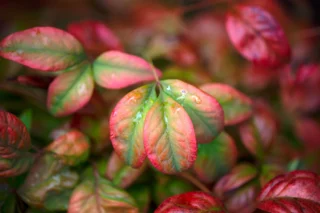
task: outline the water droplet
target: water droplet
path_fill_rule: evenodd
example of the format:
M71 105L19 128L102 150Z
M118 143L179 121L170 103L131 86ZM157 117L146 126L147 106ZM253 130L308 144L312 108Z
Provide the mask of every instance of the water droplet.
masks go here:
M165 123L168 123L168 119L165 115L164 117Z
M85 86L87 85L83 84L79 86L81 87L78 88L78 95L80 96L85 94L86 92L87 87Z
M181 90L182 95L183 94L184 94L188 93L184 90Z
M166 90L170 91L171 89L170 85L168 85L166 89Z
M200 104L202 102L200 98L198 96L194 95L192 95L192 98L195 103Z

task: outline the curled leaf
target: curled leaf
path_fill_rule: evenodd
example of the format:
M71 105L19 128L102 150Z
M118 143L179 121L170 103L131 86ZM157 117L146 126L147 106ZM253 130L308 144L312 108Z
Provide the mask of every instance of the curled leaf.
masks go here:
M165 80L161 82L164 93L179 103L186 111L190 117L192 121L195 130L197 141L200 143L207 143L212 141L222 130L224 126L224 113L222 108L216 99L206 93L195 87L182 81L178 80Z
M118 51L108 51L99 56L93 63L93 67L94 77L97 84L105 88L114 89L118 89L142 82L155 80L155 77L153 73L153 68L155 71L156 75L161 76L161 73L157 70L152 67L148 62L141 58L133 55L128 54Z
M197 147L195 135L192 123L187 113L180 104L175 101L163 92L161 92L160 95L149 111L146 117L144 127L144 144L147 155L153 166L162 172L167 173L175 173L190 168L196 159Z
M227 32L231 41L238 51L247 59L258 65L272 67L274 67L282 65L290 60L291 52L288 41L283 30L270 13L257 6L251 6L239 5L235 7L227 14L226 25Z
M49 110L53 115L58 116L65 116L74 113L88 103L92 95L94 88L94 83L90 64L86 62L76 66L70 71L62 74L57 77L50 85L48 91L47 106Z
M241 122L247 119L251 116L252 112L252 103L251 99L239 91L230 86L226 84L222 84L214 83L216 84L206 84L201 86L200 89L201 89L215 98L223 108L224 112L225 125L233 125Z
M11 34L1 41L0 46L0 55L5 58L35 69L46 71L54 71L66 69L83 61L86 57L81 44L70 34L57 28L49 27L36 27Z

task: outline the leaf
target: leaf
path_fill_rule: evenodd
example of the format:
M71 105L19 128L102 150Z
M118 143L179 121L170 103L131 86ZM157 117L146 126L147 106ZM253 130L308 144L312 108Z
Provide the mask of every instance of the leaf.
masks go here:
M66 32L56 28L50 27L36 27L11 34L1 41L0 46L0 56L32 68L44 71L54 71L66 69L83 61L86 57L81 45L73 36Z
M126 192L113 186L111 182L98 176L95 176L94 180L90 179L85 180L77 186L72 195L69 204L68 213L85 213L89 212L93 213L112 212L116 213L119 212L138 213L138 209L132 197Z
M72 192L72 190L65 190L59 193L51 192L53 193L48 193L48 194L44 202L44 208L49 211L66 211L68 208L69 200L71 196Z
M26 127L28 131L30 131L32 123L32 109L26 109L28 110L24 110L22 113L21 115L20 113L19 119L23 122Z
M123 50L122 44L115 34L102 22L98 21L90 20L86 20L84 21L74 22L68 25L67 29L69 33L76 37L84 46L87 51L95 55L98 55L108 50Z
M291 54L290 46L283 30L270 13L257 6L252 6L238 5L231 10L227 15L226 20L226 29L230 39L233 44L243 57L244 57L255 64L268 67L274 67L282 65L286 63L290 60Z
M151 200L151 194L149 186L146 184L136 184L132 186L131 185L128 189L128 193L135 199L137 203L139 208L139 212L143 213L147 213L148 211Z
M88 139L84 134L77 130L71 130L65 134L62 135L55 140L48 146L47 145L46 150L54 153L60 157L66 165L74 166L82 163L86 161L89 155L90 144Z
M145 162L140 168L136 169L131 167L125 164L118 156L115 152L113 152L108 162L107 166L106 175L112 182L115 186L119 186L121 188L126 188L129 186L145 171L147 165Z
M60 75L50 84L48 91L47 106L49 110L53 115L58 116L65 116L73 113L80 109L88 103L93 93L94 88L94 84L93 77L91 72L91 68L90 63L86 62L73 68L72 71L67 72Z
M147 155L152 165L157 169L164 173L176 173L190 168L196 159L197 147L195 135L192 123L187 113L180 104L176 102L162 91L161 91L158 98L149 111L146 117L144 127L144 144Z
M216 198L206 193L202 192L189 192L185 193L173 196L165 200L155 211L155 213L159 213L180 212L188 212L192 213L211 212L222 213L226 212L224 209L223 204Z
M143 130L145 118L149 110L153 104L156 99L156 93L154 84L150 84L138 88L132 91L125 96L118 102L116 106L113 110L110 117L110 138L115 151L125 163L135 168L140 167L146 157L146 154L143 142Z
M196 160L193 166L193 169L200 180L205 183L211 183L219 178L229 172L236 162L238 154L236 145L232 137L229 136L226 132L222 132L215 140L210 143L206 144L198 144L198 155Z
M210 84L201 85L200 89L209 94L217 100L222 107L224 112L224 121L225 125L234 125L239 123L249 118L252 114L252 103L251 99L242 93L227 84L212 83Z
M35 162L28 175L23 185L19 188L18 193L27 204L34 207L40 208L44 206L44 203L49 194L54 192L57 193L73 189L77 183L79 178L77 173L73 172L60 161L54 154L46 153L38 158Z
M0 110L0 177L11 177L19 175L23 173L28 169L31 164L33 160L33 155L27 151L31 148L30 136L25 125L14 115L10 113Z
M206 93L195 87L182 81L178 80L165 80L160 82L164 92L170 97L179 103L186 111L190 117L192 121L195 130L197 141L200 143L207 143L212 141L222 131L224 124L224 115L223 110L219 103L212 97Z
M141 58L133 55L128 54L118 51L108 51L99 56L93 63L93 67L94 77L97 84L105 88L112 89L118 89L142 82L155 80L155 77L153 73L153 68L159 78L161 76L160 72L152 67L148 62Z
M295 171L284 175L280 175L271 180L268 184L265 185L257 199L258 203L257 208L267 212L289 212L287 213L296 212L319 212L320 208L320 183L319 185L320 177L316 174L311 172L305 171Z

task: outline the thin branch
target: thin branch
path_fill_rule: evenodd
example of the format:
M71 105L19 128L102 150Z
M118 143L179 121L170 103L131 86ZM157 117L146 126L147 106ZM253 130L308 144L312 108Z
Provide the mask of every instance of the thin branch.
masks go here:
M197 179L190 174L185 172L181 173L178 175L187 180L197 187L204 192L205 192L212 195L212 192L202 183Z

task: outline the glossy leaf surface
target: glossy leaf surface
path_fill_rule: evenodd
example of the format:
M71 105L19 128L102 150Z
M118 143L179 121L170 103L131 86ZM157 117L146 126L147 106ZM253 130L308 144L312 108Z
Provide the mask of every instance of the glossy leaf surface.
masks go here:
M148 157L153 166L162 172L167 173L175 173L190 168L196 159L197 151L197 147L195 135L192 123L187 113L180 104L175 101L170 97L161 91L160 95L149 111L146 117L144 127L144 144L146 151Z
M84 213L88 212L97 213L105 213L110 212L119 213L123 212L134 213L138 213L138 209L133 198L126 192L113 186L111 182L97 175L96 175L94 179L89 179L85 180L78 185L73 192L69 204L68 213Z
M165 80L160 82L164 92L170 97L179 103L186 111L190 117L192 121L195 131L198 144L199 143L206 143L212 141L222 130L224 126L224 115L223 110L220 104L211 96L197 88L191 85L179 80Z
M187 192L187 193L176 195L171 197L167 199L156 209L155 213L168 213L181 212L196 213L207 212L222 213L226 212L222 204L217 198L213 197L206 193L202 192Z
M237 158L238 154L236 146L233 138L223 131L215 140L210 143L206 144L198 144L198 155L196 160L193 166L193 169L200 180L205 183L211 183L217 179L224 175L235 165Z
M226 84L210 83L212 84L206 84L201 86L200 89L204 91L214 97L219 103L222 107L224 111L224 121L225 125L233 125L241 122L247 119L251 116L252 112L252 103L251 99L239 91L230 86Z
M93 65L94 77L97 84L105 88L114 89L118 89L142 82L155 80L155 78L152 69L154 69L148 62L143 59L139 57L118 51L109 51L102 54L94 61ZM161 73L155 69L156 74L161 77Z
M29 167L32 162L33 156L27 151L31 148L30 136L24 124L14 115L10 113L0 110L0 177L9 177L16 176L26 171Z
M94 88L94 83L90 64L86 62L75 67L70 71L62 74L57 77L50 85L48 91L47 106L49 110L53 115L58 116L65 116L73 113L81 108L86 105L89 101L92 95Z
M270 13L257 6L252 6L238 5L231 10L227 15L226 23L226 27L230 40L239 52L248 60L258 65L272 67L282 65L290 60L291 50L287 39L283 30Z
M49 27L37 27L14 33L2 40L0 44L0 55L5 58L22 64L31 68L46 71L53 71L62 70L70 67L83 61L86 57L81 44L70 34L57 28Z
M143 131L145 118L149 110L155 101L156 97L155 85L149 84L138 88L132 91L125 96L119 101L114 109L111 114L110 121L110 138L113 146L117 154L129 165L136 168L141 166L146 156L146 154L143 142Z
M63 135L62 135L52 142L45 150L50 151L58 155L62 159L65 164L70 165L72 166L77 165L87 160L89 153L90 146L88 138L82 133L80 131L76 130L70 130L70 131Z

